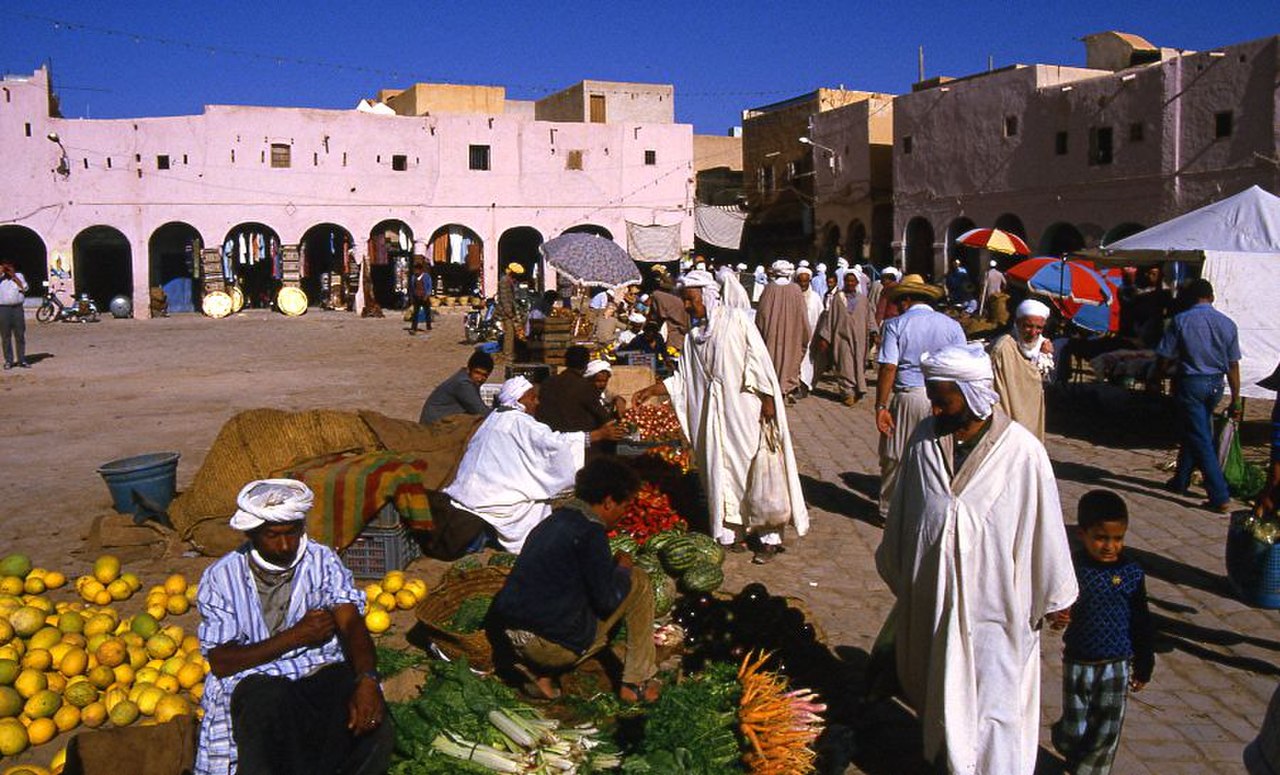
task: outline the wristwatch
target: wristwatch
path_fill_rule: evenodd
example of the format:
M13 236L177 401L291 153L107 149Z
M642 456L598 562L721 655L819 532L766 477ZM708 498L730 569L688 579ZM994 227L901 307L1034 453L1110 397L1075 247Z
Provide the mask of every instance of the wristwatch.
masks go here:
M356 674L354 681L358 685L363 678L370 678L380 689L381 679L380 675L375 669L370 671L367 671Z
M889 407L887 405L883 404L877 404L875 408L877 412L878 411L885 410L887 411Z

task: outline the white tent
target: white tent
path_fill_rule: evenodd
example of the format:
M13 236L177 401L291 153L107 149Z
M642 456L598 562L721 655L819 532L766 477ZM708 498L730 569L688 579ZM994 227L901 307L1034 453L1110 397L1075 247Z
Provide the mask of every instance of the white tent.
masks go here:
M1212 283L1215 290L1215 307L1233 319L1239 328L1242 354L1241 368L1242 394L1258 398L1273 398L1275 393L1256 386L1257 381L1271 374L1280 360L1280 230L1280 198L1254 186L1235 195L1180 216L1084 255L1099 265L1130 265L1179 261L1203 264L1200 275Z

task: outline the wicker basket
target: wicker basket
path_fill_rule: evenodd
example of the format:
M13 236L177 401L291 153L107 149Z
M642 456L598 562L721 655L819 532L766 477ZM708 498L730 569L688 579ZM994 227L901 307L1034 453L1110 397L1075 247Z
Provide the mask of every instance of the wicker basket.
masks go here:
M415 615L427 631L432 641L447 658L454 659L464 655L472 668L487 672L493 668L493 651L487 635L483 629L473 633L462 634L447 629L445 625L457 612L464 600L477 595L496 595L505 582L510 569L506 567L488 566L467 571L461 575L448 579L429 593L415 611Z

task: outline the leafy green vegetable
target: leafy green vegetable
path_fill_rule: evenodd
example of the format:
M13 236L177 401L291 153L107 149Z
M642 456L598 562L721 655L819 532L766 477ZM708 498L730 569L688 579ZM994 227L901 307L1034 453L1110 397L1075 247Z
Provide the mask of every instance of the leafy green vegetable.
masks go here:
M376 646L376 656L379 673L384 677L390 677L407 669L428 661L429 657L424 652L414 652Z
M741 772L740 745L735 731L738 702L741 690L736 678L736 667L723 663L711 663L704 673L692 677L682 683L666 687L646 717L643 742L637 754L627 758L623 770L629 773L698 773L704 775Z
M463 600L458 609L445 625L447 629L462 634L467 634L476 632L483 628L485 618L493 600L492 596L486 595L474 595Z

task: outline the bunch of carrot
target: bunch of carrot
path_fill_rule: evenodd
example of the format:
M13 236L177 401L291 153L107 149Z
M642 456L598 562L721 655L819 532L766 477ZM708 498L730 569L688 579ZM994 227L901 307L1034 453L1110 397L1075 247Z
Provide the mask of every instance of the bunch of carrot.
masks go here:
M809 689L788 690L788 682L783 676L762 669L771 656L768 652L761 652L758 656L748 653L737 672L742 691L738 713L740 730L750 745L750 750L742 757L750 772L759 775L792 775L812 772L816 755L810 746L822 731L823 721L820 715L827 709Z

